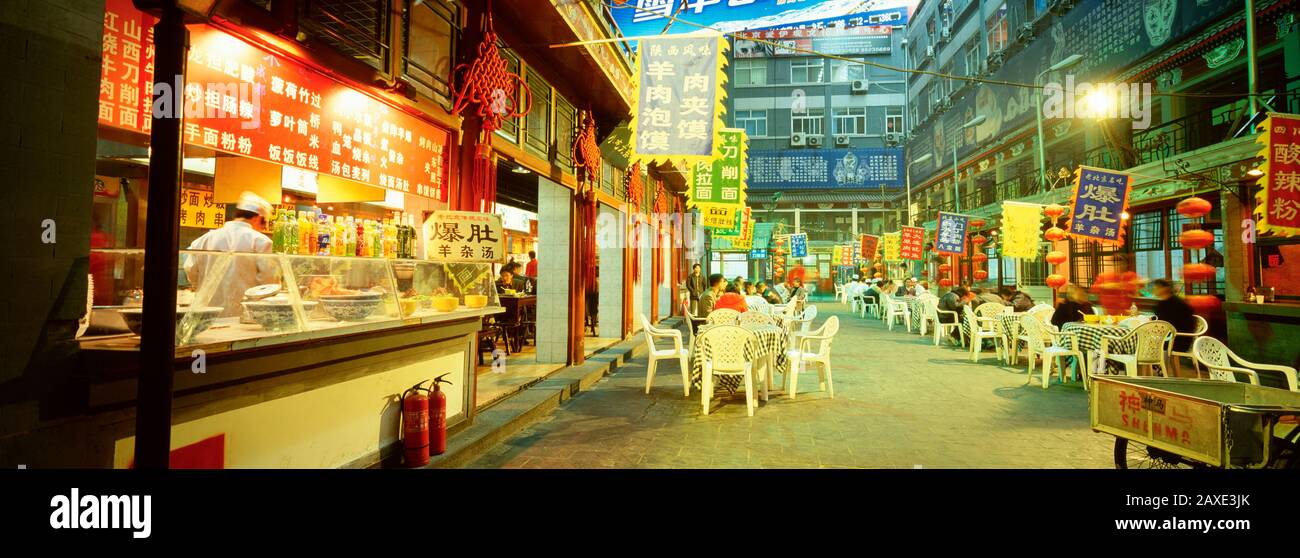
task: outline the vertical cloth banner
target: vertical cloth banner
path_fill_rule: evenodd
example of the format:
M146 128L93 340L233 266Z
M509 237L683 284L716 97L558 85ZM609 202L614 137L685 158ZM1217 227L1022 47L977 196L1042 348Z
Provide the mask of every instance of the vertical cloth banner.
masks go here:
M1012 202L1003 202L1002 228L1001 232L1002 256L1006 257L1033 260L1039 256L1042 218L1042 206L1034 204L1028 204Z
M880 241L880 237L872 235L861 235L861 258L867 260L875 260L877 256L877 253Z
M699 206L701 218L701 225L707 228L717 230L728 231L735 228L740 212L742 206L736 205L704 204Z
M840 245L836 245L832 247L832 261L836 262L837 265L843 265L844 247Z
M852 244L846 244L841 249L841 253L840 264L846 266L851 266L853 261L853 254L854 252Z
M1068 229L1073 236L1089 238L1105 243L1123 245L1124 228L1121 215L1127 210L1131 181L1131 177L1124 173L1084 166L1080 166L1076 174L1074 199Z
M940 212L938 220L935 247L935 252L951 254L962 254L965 250L965 243L968 224L968 217L964 215Z
M723 35L666 37L642 40L638 53L637 74L638 91L630 125L633 162L648 162L659 160L685 161L689 165L710 161L721 154L725 90L726 75L724 69L729 43Z
M901 259L912 260L919 260L923 259L924 242L924 229L920 227L903 226L900 232L900 255Z
M886 234L882 236L882 245L883 259L886 261L901 261L901 232L895 232Z
M692 164L687 191L687 206L694 207L704 204L741 205L745 203L746 156L745 151L747 138L743 129L725 129L720 132L721 146L721 156L711 161L699 161Z
M802 258L807 256L807 235L803 233L791 234L789 238L790 248L790 256L794 258Z
M1265 160L1260 169L1265 172L1261 179L1265 182L1256 196L1257 205L1255 211L1258 222L1258 232L1287 236L1300 235L1300 115L1270 113L1261 126L1263 130L1257 141L1265 146L1260 155Z

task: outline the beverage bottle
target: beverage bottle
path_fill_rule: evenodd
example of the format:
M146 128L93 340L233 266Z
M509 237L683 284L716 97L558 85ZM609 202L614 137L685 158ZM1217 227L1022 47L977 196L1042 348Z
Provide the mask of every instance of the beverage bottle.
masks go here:
M344 221L342 216L335 216L332 231L333 235L332 254L335 256L343 256L345 253L346 242L345 241L345 235L343 231Z
M277 212L276 217L272 224L273 253L284 253L284 220L285 215L282 210Z
M394 258L398 257L398 245L397 228L392 218L385 220L386 257L390 258Z
M344 252L346 256L356 256L356 233L354 220L349 216L344 224L344 229L345 241Z
M359 257L364 257L368 255L366 244L366 237L364 224L364 220L356 219L355 240L355 249L354 254Z
M370 249L370 257L374 258L382 256L382 228L379 222L375 220L369 220L369 231L370 237L368 240L368 246Z
M307 255L315 255L317 252L317 244L318 240L316 236L315 225L315 212L310 210L304 213L305 226L304 227L304 248L303 253Z
M292 210L285 211L285 231L284 235L285 241L285 254L296 254L298 249L298 230L296 218Z
M332 224L329 216L322 213L318 216L317 223L317 255L327 256L331 254L330 248L332 240Z

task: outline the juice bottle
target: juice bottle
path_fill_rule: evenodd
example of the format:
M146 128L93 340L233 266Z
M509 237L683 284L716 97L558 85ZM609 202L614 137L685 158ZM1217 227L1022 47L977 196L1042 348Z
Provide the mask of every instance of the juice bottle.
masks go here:
M284 219L285 215L282 210L277 212L276 217L272 224L273 253L282 253L284 250Z
M367 243L369 250L369 256L373 258L378 257L382 254L382 239L381 230L377 221L373 220L368 220L368 235Z
M344 252L346 256L356 256L356 230L354 221L352 217L348 217L343 226L344 228L345 241Z
M299 243L297 222L293 210L286 210L285 215L285 230L284 234L285 244L285 254L296 254L297 252Z
M314 246L316 242L314 231L313 217L314 213L310 211L304 211L302 227L300 233L302 237L299 253L303 255L315 255Z
M334 256L341 256L345 255L346 241L346 237L344 233L344 222L342 216L335 216L332 230L333 236L332 252Z
M317 241L317 254L324 256L331 255L332 230L333 226L329 216L322 213L317 217L317 229L316 233Z
M398 242L397 227L394 223L393 218L385 219L385 257L392 258L398 257Z
M366 235L365 231L364 220L356 220L355 245L355 250L354 254L359 257L364 257L368 256L368 251L366 245Z

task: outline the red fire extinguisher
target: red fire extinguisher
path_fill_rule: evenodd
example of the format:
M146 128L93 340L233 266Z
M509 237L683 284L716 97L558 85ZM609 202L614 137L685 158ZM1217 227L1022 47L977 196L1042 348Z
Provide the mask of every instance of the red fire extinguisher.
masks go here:
M430 445L433 455L442 455L446 450L446 394L439 389L439 383L453 384L443 378L450 373L438 376L433 380L432 389L429 394L431 416L430 427Z
M421 386L426 380L418 383L405 391L402 395L401 431L403 436L404 462L409 467L419 467L428 464L430 458L429 447L430 438L429 431L429 422L430 398L426 394L429 390Z

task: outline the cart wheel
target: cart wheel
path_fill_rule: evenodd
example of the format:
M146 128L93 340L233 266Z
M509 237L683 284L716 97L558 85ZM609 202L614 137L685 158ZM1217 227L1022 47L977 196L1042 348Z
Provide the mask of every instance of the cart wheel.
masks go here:
M1114 449L1115 469L1182 469L1193 468L1193 464L1184 460L1179 456L1170 452L1151 447L1122 438L1116 438Z

